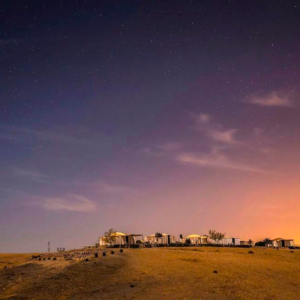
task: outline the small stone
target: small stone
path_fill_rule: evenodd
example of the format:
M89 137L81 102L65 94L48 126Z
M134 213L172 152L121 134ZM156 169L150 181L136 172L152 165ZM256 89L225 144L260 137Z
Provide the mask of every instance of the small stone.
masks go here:
M114 255L116 253L113 251L111 251L111 254Z
M132 288L136 287L132 284L129 286Z
M216 270L214 270L213 273L218 273L218 271Z
M247 252L250 254L254 254L254 252L252 251Z

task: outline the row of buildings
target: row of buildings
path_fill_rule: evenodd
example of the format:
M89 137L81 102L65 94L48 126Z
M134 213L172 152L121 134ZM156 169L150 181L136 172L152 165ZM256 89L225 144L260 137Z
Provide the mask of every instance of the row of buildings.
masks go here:
M143 236L142 234L128 234L120 232L113 232L109 237L105 236L99 238L99 246L105 246L126 245L145 244L156 245L163 244L168 245L173 244L177 242L175 236L165 233L158 233L147 236ZM180 238L179 242L184 243L188 241L192 245L214 244L217 242L211 239L210 239L208 235L190 234L184 238ZM232 236L226 236L218 242L218 244L223 245L232 245L236 246L243 245L254 245L249 241L242 241L238 238L230 237ZM269 245L272 247L286 247L295 246L294 239L289 239L277 238L270 241L273 243Z

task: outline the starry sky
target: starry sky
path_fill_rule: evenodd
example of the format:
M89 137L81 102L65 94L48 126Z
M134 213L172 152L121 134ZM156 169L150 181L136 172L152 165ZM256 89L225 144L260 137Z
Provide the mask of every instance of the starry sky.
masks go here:
M46 251L48 240L55 247L75 248L95 243L106 230L112 227L121 232L151 234L157 232L166 232L177 237L193 233L206 234L210 228L245 240L278 237L293 238L300 244L300 117L299 113L300 23L300 1L267 1L209 0L205 1L147 0L116 1L34 0L1 0L0 6L0 252Z

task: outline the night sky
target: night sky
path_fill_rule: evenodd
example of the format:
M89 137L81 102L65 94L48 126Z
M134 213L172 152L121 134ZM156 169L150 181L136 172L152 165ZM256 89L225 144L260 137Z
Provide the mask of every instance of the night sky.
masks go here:
M46 251L48 240L55 247L72 248L94 243L109 228L128 233L144 233L166 232L176 236L194 233L206 234L211 228L245 240L271 237L293 238L300 244L300 116L299 112L300 52L300 1L212 1L149 1L107 1L1 0L0 6L0 252Z

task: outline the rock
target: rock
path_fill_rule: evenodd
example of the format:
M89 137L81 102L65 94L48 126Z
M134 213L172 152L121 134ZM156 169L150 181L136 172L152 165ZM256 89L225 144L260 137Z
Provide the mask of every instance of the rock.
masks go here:
M123 253L124 250L122 249L120 249L120 253Z
M216 270L214 270L213 273L218 273L218 271Z
M113 251L111 251L111 255L114 255L116 253Z
M132 283L130 286L131 288L135 287Z
M56 256L55 258L54 256L53 260L57 260Z
M254 252L252 251L247 252L250 254L254 254Z
M101 254L105 257L106 256L106 252L103 252L103 254Z
M95 258L98 258L98 253L95 253Z
M86 257L85 261L89 261L88 257L87 259Z

